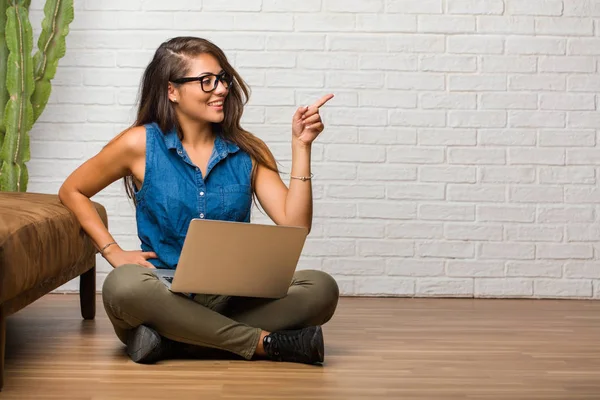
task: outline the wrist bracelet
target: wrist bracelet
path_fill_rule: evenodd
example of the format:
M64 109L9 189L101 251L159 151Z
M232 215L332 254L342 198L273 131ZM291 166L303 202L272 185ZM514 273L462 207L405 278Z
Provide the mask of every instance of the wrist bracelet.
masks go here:
M291 179L297 179L302 181L311 180L314 175L312 172L309 177L303 176L290 176Z
M115 242L111 242L107 244L100 250L100 254L103 256L104 256L103 251L104 253L105 249L109 247L109 246L113 244L118 244Z

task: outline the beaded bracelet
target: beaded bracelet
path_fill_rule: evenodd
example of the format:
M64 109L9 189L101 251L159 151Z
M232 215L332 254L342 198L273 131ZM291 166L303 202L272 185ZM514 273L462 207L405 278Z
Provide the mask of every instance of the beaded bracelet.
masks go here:
M290 176L290 178L295 179L301 180L302 181L311 180L314 175L312 172L309 177L303 176Z

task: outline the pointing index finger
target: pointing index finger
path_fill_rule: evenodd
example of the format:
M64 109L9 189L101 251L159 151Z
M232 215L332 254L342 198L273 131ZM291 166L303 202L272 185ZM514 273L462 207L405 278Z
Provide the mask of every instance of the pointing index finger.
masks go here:
M319 108L334 97L334 95L333 94L329 94L327 95L326 95L321 98L310 107L311 108Z

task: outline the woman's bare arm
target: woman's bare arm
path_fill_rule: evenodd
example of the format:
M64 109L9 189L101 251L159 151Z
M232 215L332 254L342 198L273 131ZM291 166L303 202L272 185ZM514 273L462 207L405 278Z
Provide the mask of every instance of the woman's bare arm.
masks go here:
M277 224L304 226L310 231L312 226L313 212L313 197L311 179L311 156L312 144L317 137L324 129L324 125L319 114L319 108L332 98L334 94L330 94L323 97L309 107L300 107L295 113L292 123L292 159L291 180L288 189L285 185L279 175L263 166L257 167L256 184L256 196L269 217ZM297 178L307 177L307 180Z
M102 221L91 202L90 198L117 180L133 173L138 180L143 181L143 175L145 160L145 150L146 142L145 129L143 126L131 128L115 138L96 155L77 168L65 181L61 187L58 194L62 203L74 213L85 231L99 249L114 240ZM119 245L112 245L105 252L114 251Z

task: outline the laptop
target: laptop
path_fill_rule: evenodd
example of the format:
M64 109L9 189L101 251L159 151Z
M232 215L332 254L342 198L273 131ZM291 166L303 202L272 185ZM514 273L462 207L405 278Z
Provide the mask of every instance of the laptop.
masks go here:
M191 220L176 270L158 269L152 271L174 293L193 293L264 298L281 298L286 296L299 260L308 232L307 228L299 227L201 219L195 218Z

